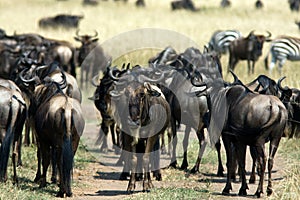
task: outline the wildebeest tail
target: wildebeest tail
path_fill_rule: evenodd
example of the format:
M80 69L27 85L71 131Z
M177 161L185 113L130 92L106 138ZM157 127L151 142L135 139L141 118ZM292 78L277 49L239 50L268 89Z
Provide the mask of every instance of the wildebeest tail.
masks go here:
M62 165L63 171L63 182L66 184L64 184L67 188L70 186L72 169L73 167L73 163L74 157L72 147L72 139L71 128L72 124L71 120L72 118L71 111L71 105L69 101L68 103L67 101L66 106L62 113L62 122L65 126L64 134L63 139L63 146L62 151L63 155L63 161Z
M14 137L14 131L15 127L14 126L16 122L17 117L17 113L14 113L14 111L12 108L12 101L10 104L10 109L7 121L6 131L5 136L0 148L0 180L1 182L5 180L5 176L7 169L8 162L10 150L10 147L12 143L12 141Z

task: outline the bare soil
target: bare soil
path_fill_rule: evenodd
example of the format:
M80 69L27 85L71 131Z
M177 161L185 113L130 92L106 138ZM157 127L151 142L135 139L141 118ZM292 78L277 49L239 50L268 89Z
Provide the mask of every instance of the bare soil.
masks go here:
M92 103L93 102L83 103L83 108L87 122L84 133L82 137L83 142L94 156L96 160L89 162L85 169L75 169L73 177L74 182L79 182L77 185L73 186L73 199L122 199L130 197L126 192L128 180L120 181L119 177L123 167L115 166L115 164L119 157L111 149L107 154L99 153L99 147L94 145L95 142L98 135L99 127L99 114ZM206 185L208 180L210 183L210 191L212 194L212 199L224 199L221 192L225 185L226 177L217 177L215 174L217 170L217 166L211 166L211 174L200 173L193 175L183 171L168 169L162 169L163 181L158 181L152 180L155 188L161 188L171 187L186 188L196 189ZM275 159L272 176L273 176L273 186L277 182L283 179L283 164L282 159L277 155ZM225 198L228 199L253 199L253 196L242 197L236 196L240 187L240 182L235 182L233 186L232 196ZM181 176L189 178L178 181L174 181L166 180L166 177L175 172L183 175ZM254 194L258 184L248 184L249 187L248 194ZM252 162L248 152L247 157L247 162L246 171L250 171ZM141 182L137 182L136 191L133 196L141 192L142 188ZM267 175L265 179L264 189L266 189L267 183ZM247 180L249 180L249 175L247 175ZM201 164L200 166L200 172L201 170Z

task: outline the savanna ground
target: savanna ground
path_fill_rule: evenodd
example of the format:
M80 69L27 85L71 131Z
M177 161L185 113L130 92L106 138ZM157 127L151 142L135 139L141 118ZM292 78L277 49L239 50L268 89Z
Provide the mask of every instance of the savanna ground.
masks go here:
M196 6L200 8L200 12L177 11L173 13L170 9L170 1L146 0L147 8L135 8L133 0L129 0L127 4L111 1L101 1L97 7L82 6L81 0L58 1L52 0L12 0L0 2L0 26L10 35L14 33L38 33L46 37L71 41L76 46L80 45L73 39L76 30L66 30L62 29L52 30L43 30L38 28L37 21L42 17L55 15L59 13L78 14L83 14L84 18L80 24L80 33L93 33L96 29L99 33L99 44L123 33L142 28L153 28L170 30L184 35L194 41L200 49L206 44L214 31L220 29L239 29L245 37L250 31L255 30L260 33L271 32L273 38L279 35L288 35L299 37L300 32L294 22L299 19L299 13L292 13L288 7L287 0L264 1L265 7L261 10L255 10L253 0L240 1L232 0L232 7L224 10L219 7L220 0L212 0L204 1L194 0ZM75 167L73 177L73 185L74 199L216 199L225 199L220 193L225 185L225 178L216 177L217 163L216 153L212 148L207 149L202 160L199 174L192 175L188 172L171 169L163 169L163 182L154 181L155 188L149 193L140 193L142 185L138 183L136 188L137 192L132 195L126 195L127 181L119 181L120 167L113 166L118 156L111 152L107 154L99 154L98 148L93 145L99 129L100 118L92 103L86 98L93 94L93 86L83 92L83 109L86 120L86 126L80 147L75 158ZM300 144L299 139L282 139L275 159L274 174L274 195L265 199L297 199L300 195L299 183L300 179ZM10 181L0 185L0 199L53 199L57 190L57 186L49 184L45 189L39 189L37 184L33 183L36 167L36 147L32 146L23 148L23 167L18 169L19 181L19 186L13 186ZM283 81L283 85L300 88L299 80L300 74L299 63L286 62L281 75L276 72L270 75L275 80L284 75L288 77ZM140 49L136 51L114 57L114 62L119 65L124 62L129 62L133 64L145 64L150 56L155 55L159 49L146 50ZM236 68L236 73L245 84L260 74L269 74L264 68L263 59L268 51L269 44L265 43L263 55L256 64L255 73L247 76L246 62L240 62ZM191 168L195 162L198 146L195 135L191 134L188 157ZM127 41L123 41L110 48L117 50L128 46ZM221 61L225 72L226 71L228 56L223 56ZM249 195L254 194L257 185L250 185ZM242 199L253 198L253 196L243 197L232 196L225 198L236 199ZM233 194L238 193L239 183L233 185ZM182 134L179 134L179 149L181 146ZM225 80L231 80L231 76L224 74ZM249 171L251 162L247 161L247 171ZM223 152L223 164L225 164L225 156ZM137 43L144 43L137 38ZM10 166L8 173L12 174ZM179 157L179 164L181 164L181 157Z

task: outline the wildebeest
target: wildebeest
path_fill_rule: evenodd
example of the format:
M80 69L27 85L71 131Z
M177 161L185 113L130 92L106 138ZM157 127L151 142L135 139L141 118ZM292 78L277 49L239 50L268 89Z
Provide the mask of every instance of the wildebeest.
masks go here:
M0 103L0 117L1 115L0 130L0 182L3 182L7 180L7 169L9 156L12 144L13 148L12 152L13 176L13 184L18 183L16 168L17 166L17 161L18 153L20 157L20 152L23 126L25 121L27 109L26 105L21 93L20 89L12 82L8 80L4 79L0 79L0 96L1 94Z
M49 77L45 77L41 84L35 87L30 87L33 89L31 96L33 103L30 108L36 110L34 117L35 125L35 130L37 135L38 147L38 160L40 155L43 168L42 174L37 174L37 177L40 177L40 187L46 187L46 180L47 170L50 164L51 156L55 156L59 175L59 190L57 194L57 197L72 196L71 185L71 175L73 167L74 158L79 142L81 134L82 135L85 123L82 113L81 106L79 102L76 99L69 97L63 93L62 89L66 86L66 79L63 73L62 82L60 83L55 82ZM23 82L28 85L34 84L40 79L35 76L30 78L25 78L25 74L23 73L19 76ZM52 167L55 168L56 164Z
M254 73L254 69L255 63L262 54L263 45L265 41L268 42L270 41L271 34L269 31L267 36L254 34L254 31L251 31L248 35L247 37L242 37L231 42L230 46L229 47L229 54L228 73L230 69L231 70L235 70L234 69L239 60L247 60L248 66L248 74L250 74L250 70L253 74ZM252 61L252 66L251 64Z
M97 0L83 0L82 4L85 5L89 5L93 6L98 5L99 1Z
M172 1L171 4L171 9L173 10L184 9L194 11L198 10L196 9L192 0L174 0L176 1Z
M84 82L87 89L87 84L94 76L98 75L100 71L104 71L108 62L111 60L110 56L109 56L105 54L103 49L102 48L98 43L98 32L97 34L96 30L94 35L79 35L79 31L77 29L76 34L74 38L75 40L81 42L81 47L79 48L78 59L78 65L79 63L81 70L80 83L81 89L83 86Z
M223 190L222 194L229 195L232 188L230 175L232 174L233 166L232 146L233 144L238 160L239 166L241 170L242 185L239 191L239 195L246 195L248 187L245 176L245 163L246 145L254 146L259 166L259 173L260 179L255 196L260 197L263 192L264 175L266 164L266 156L264 152L265 142L270 141L270 147L268 163L268 181L267 194L271 195L273 191L272 188L272 180L271 176L275 154L286 126L288 118L288 114L286 109L282 102L276 97L271 95L263 95L254 93L242 84L238 85L227 85L221 82L219 85L214 84L210 87L208 95L210 117L208 130L212 142L216 141L221 135L225 147L227 160L227 179L225 188Z
M193 95L195 88L191 82L195 82L195 80L200 80L205 79L205 81L210 82L222 77L222 71L220 63L215 53L206 53L208 52L201 53L199 49L193 48L187 48L185 51L177 56L170 56L176 60L169 60L169 65L156 66L161 70L165 71L169 74L166 82L159 84L164 86L168 90L162 89L171 108L171 128L173 136L172 146L173 150L171 154L171 166L175 168L177 164L176 153L177 140L176 133L177 126L184 123L186 126L183 143L184 153L181 169L187 169L188 165L187 156L187 152L188 140L191 128L195 129L199 142L199 151L197 160L195 165L190 172L194 173L199 171L199 167L202 156L202 145L204 145L204 124L202 119L204 114L207 112L207 104L205 95L199 98ZM220 147L217 143L216 147L218 151L219 165L217 174L221 177L223 173L223 169L220 157ZM160 60L161 54L160 53L156 59L151 59L155 62ZM162 53L164 56L167 51L164 50Z
M144 74L139 73L139 68L135 67L133 72L122 75L116 83L115 89L110 92L114 114L116 121L120 127L122 132L123 140L122 140L124 151L128 152L127 162L130 161L131 171L130 179L127 190L128 192L132 192L135 188L136 176L137 173L143 173L143 191L146 191L153 187L151 180L149 163L150 163L149 157L154 154L154 161L159 162L159 149L154 150L154 146L159 139L159 135L162 135L169 123L170 117L170 109L168 104L159 88L146 81L151 80ZM142 156L141 161L137 157L137 152ZM159 166L151 166L151 168L155 167L160 171ZM138 171L140 166L142 167L142 171ZM161 80L161 78L154 80L157 81Z
M83 16L81 15L60 14L57 15L53 17L49 17L43 18L39 20L38 24L40 28L56 28L60 27L65 28L78 28L79 23L82 18L83 20Z
M289 36L279 36L271 42L270 47L270 49L264 61L265 63L265 68L270 70L268 71L272 72L278 61L278 70L281 74L282 68L283 66L286 61L286 60L295 61L299 61L300 59L300 38L293 37ZM268 58L270 54L271 56L271 62L272 63L268 64Z
M121 76L128 70L129 66L128 64L127 69L120 70L116 68L117 67L112 68L109 63L104 73L104 74L99 83L95 81L95 78L98 78L98 76L95 76L92 81L92 83L96 88L93 97L88 99L93 100L96 107L100 113L102 120L99 132L99 135L96 144L101 144L100 151L106 152L108 147L107 142L107 138L109 130L110 129L112 140L113 146L116 150L115 146L120 147L119 134L119 130L115 130L115 119L113 118L111 104L111 100L109 92L113 89L114 85L114 81L109 74L115 74L112 76L117 77Z

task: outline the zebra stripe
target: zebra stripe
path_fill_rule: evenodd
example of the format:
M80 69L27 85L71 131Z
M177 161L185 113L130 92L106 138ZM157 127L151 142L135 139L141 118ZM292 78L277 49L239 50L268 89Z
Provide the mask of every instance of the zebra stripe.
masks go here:
M209 40L208 46L209 50L214 51L216 51L219 55L224 54L226 53L231 42L236 39L241 37L242 35L239 31L235 30L227 30L223 31L220 30L216 31L215 31L211 37L210 42Z
M268 56L270 53L271 55L271 62L269 68L270 72L274 68L277 62L278 62L278 68L280 72L286 60L295 61L300 60L300 39L292 37L287 36L283 36L274 40L273 40L270 46L270 50L269 54L267 55L265 59L266 66L267 68L267 62Z

